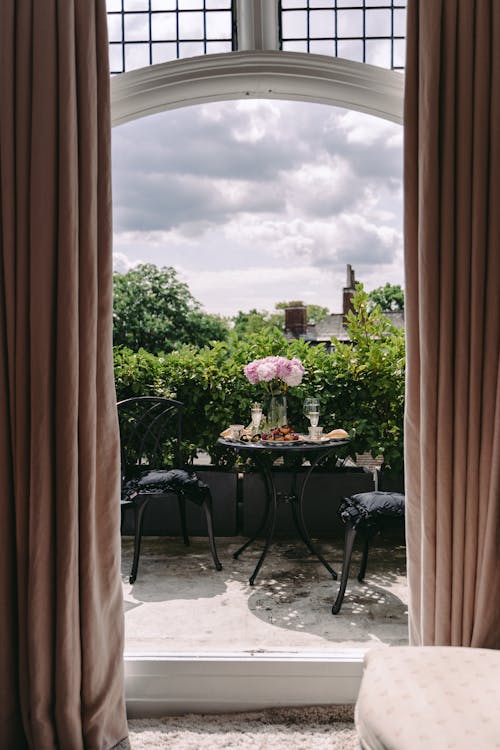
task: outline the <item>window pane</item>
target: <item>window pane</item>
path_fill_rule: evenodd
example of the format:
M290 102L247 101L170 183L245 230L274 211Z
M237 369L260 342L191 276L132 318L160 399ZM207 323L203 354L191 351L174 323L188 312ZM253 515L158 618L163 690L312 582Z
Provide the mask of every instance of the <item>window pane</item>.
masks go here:
M148 66L149 64L149 44L125 44L125 67L127 71L138 68Z
M282 9L291 8L302 8L306 7L306 0L282 0Z
M362 41L339 40L338 45L338 57L340 57L360 62L364 61L363 60L363 45Z
M149 10L148 0L124 0L124 11L138 11Z
M206 0L206 9L231 9L231 0Z
M333 8L335 4L335 0L310 0L309 4L310 8L315 8L320 7L324 8L329 6Z
M109 57L110 73L119 73L123 72L122 53L122 45L110 44L109 49Z
M179 14L179 39L203 39L203 13L197 12L189 12L185 13Z
M307 52L307 41L283 41L283 51Z
M394 32L395 36L406 36L406 10L399 10L395 9L394 12Z
M176 39L177 30L176 27L176 15L167 13L160 13L152 15L152 40L172 40Z
M359 10L344 10L337 15L337 31L339 37L363 37L363 13Z
M335 44L333 40L311 40L310 45L310 52L312 53L326 55L331 56L335 56Z
M405 40L394 40L394 67L402 68L405 66L406 52L406 45Z
M121 0L106 0L106 6L107 12L114 11L121 11L122 9L122 5Z
M187 42L179 44L180 51L179 53L181 58L203 55L204 53L204 47L203 43L196 42L192 42L186 43Z
M231 12L219 12L217 13L206 13L206 33L207 39L220 39L224 38L226 39L231 38Z
M366 40L366 56L365 60L367 64L375 65L386 68L391 68L391 44L390 40Z
M176 43L154 43L152 46L152 60L154 64L165 62L176 59L177 51L177 47Z
M176 0L151 0L151 9L155 11L176 10Z
M218 41L216 42L207 42L206 47L206 54L212 54L223 53L232 51L232 43L229 41Z
M179 0L178 5L179 10L198 10L203 9L203 0Z
M283 33L283 38L298 38L307 36L307 13L303 11L291 11L284 14L282 19Z
M108 26L109 42L122 42L122 15L108 15Z
M125 41L145 41L149 39L149 14L133 14L125 16Z
M316 11L310 14L310 27L309 29L311 37L334 37L334 13L331 11Z
M374 36L391 36L391 14L389 10L371 10L366 12L366 19L365 23L366 35L367 37Z

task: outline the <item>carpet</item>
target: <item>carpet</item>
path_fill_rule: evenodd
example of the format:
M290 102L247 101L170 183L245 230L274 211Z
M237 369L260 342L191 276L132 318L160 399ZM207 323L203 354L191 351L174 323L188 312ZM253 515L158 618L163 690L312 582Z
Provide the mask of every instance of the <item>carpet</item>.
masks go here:
M301 708L280 708L251 712L219 715L209 714L191 714L153 719L135 719L129 721L129 735L132 750L162 750L166 748L174 750L308 750L360 750L353 722L353 706L322 706Z

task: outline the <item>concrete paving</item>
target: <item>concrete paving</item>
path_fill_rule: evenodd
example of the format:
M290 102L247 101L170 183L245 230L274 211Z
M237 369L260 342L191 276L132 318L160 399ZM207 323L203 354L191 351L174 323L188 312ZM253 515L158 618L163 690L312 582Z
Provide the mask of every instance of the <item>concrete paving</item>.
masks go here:
M371 548L365 582L361 584L355 579L359 568L360 552L354 552L350 579L341 612L334 617L330 612L338 587L321 564L297 540L279 540L275 542L253 587L247 583L263 545L259 540L236 561L231 554L245 541L239 538L218 538L217 543L223 570L218 573L213 567L206 539L195 538L188 549L177 538L144 537L138 577L134 585L128 583L132 552L132 538L124 537L122 544L122 563L126 640L126 654L232 654L329 653L344 648L366 648L378 645L407 645L407 600L405 547L396 540L380 540ZM339 572L342 559L342 540L319 544L326 558Z

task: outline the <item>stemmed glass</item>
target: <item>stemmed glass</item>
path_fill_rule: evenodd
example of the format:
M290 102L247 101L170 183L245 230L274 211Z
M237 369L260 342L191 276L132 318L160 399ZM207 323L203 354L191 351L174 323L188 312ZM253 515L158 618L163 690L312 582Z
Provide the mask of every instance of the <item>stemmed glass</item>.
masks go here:
M310 423L311 427L317 427L319 422L320 410L320 404L318 398L307 398L304 400L303 411L304 415L307 417Z
M262 419L262 408L260 404L254 403L252 406L251 410L252 430L252 434L258 434L259 430Z

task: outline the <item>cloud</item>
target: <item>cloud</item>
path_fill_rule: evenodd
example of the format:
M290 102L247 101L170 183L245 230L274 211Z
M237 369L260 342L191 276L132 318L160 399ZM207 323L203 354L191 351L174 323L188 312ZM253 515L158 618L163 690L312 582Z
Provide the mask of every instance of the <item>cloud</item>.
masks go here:
M118 273L126 273L142 261L136 260L131 260L126 254L119 252L113 252L113 270Z
M320 105L254 100L205 105L168 112L119 127L113 133L114 247L120 269L139 260L183 268L195 296L212 309L219 304L226 310L246 309L243 302L270 309L279 298L313 296L307 301L330 304L320 297L336 283L343 285L346 262L358 266L367 279L401 283L402 234L401 127L367 115ZM274 294L278 276L284 293ZM255 282L254 292L247 284L250 278Z

